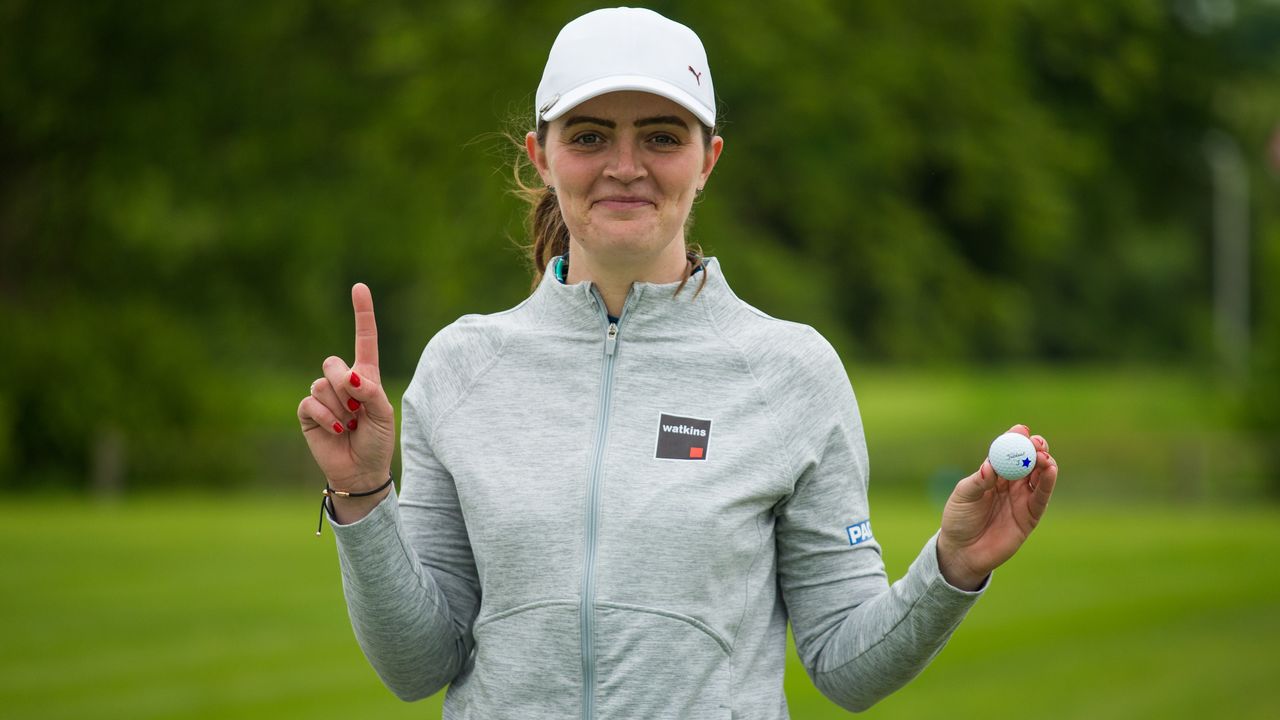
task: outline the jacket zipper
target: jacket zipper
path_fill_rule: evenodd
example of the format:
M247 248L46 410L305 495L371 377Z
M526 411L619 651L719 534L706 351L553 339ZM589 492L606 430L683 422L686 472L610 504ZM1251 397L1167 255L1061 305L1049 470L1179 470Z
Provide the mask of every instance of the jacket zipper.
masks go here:
M580 621L581 651L583 666L583 689L582 720L594 719L594 649L593 645L594 619L594 569L597 540L597 526L600 498L600 486L610 410L614 362L621 316L617 322L608 322L607 313L600 302L608 324L605 337L598 419L588 487L586 507L586 523L582 596L580 604Z

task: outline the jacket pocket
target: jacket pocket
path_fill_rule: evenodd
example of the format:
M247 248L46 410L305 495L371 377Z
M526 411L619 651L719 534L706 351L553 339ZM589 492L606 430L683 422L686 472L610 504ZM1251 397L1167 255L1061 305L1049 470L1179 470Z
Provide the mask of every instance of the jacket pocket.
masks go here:
M477 620L473 630L475 641L473 664L450 687L445 702L445 718L496 720L559 720L580 715L581 691L581 660L578 604L573 601L539 601Z
M596 691L597 718L630 718L652 720L703 718L727 720L732 716L731 681L731 647L715 630L689 616L663 610L602 601L596 605L595 629Z

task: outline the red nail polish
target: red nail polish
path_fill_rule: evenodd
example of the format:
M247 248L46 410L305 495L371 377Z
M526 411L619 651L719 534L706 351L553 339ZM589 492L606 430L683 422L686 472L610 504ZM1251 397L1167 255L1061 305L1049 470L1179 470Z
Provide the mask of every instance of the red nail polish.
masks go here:
M333 427L335 433L341 434L343 431L343 425L339 422L334 422Z
M357 419L352 418L347 424L347 428L352 431L356 430L358 425Z
M349 398L347 404L351 412L355 412L359 409L360 405L358 401L353 398Z
M354 387L359 388L361 385L361 381L358 375L353 371L350 377L350 384Z

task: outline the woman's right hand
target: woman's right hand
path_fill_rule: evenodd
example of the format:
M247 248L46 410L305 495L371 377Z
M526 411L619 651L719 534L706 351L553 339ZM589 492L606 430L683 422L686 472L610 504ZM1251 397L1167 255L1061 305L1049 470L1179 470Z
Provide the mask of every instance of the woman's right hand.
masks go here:
M312 383L310 394L301 400L297 413L303 434L316 461L332 489L349 492L363 492L382 486L389 477L395 442L395 413L381 384L378 360L377 333L373 304L369 288L361 282L352 287L352 300L355 317L355 363L350 367L340 358L331 355L322 364L323 376ZM339 522L348 523L362 517L384 497L385 492L369 498L344 498L333 503Z

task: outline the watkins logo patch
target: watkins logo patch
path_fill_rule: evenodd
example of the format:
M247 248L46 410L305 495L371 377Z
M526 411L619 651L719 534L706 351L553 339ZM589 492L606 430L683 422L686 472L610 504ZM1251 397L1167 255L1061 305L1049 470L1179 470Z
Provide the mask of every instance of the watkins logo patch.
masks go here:
M656 459L687 460L706 460L710 436L711 420L670 415L663 413L659 418L655 455Z
M850 545L856 545L873 538L869 519L854 524L847 527L846 531L849 537Z

